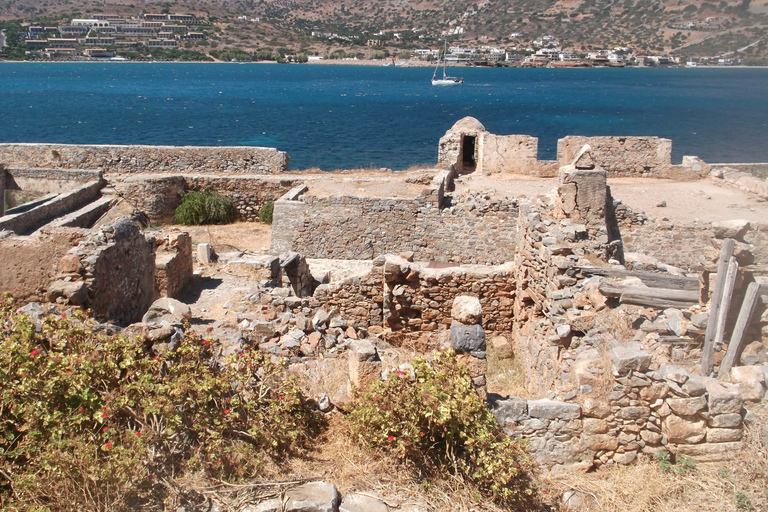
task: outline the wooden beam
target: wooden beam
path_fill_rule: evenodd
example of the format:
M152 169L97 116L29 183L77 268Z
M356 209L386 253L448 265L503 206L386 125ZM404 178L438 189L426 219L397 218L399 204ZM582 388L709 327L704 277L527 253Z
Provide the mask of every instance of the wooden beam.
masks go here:
M725 239L721 250L715 285L710 303L710 311L702 354L701 371L701 376L708 377L712 374L714 367L714 340L717 324L718 314L725 284L728 264L733 254L735 243L733 239Z
M646 295L638 295L627 293L620 296L620 303L625 304L630 304L649 307L657 309L666 309L670 308L681 309L688 309L693 303L689 301L683 301Z
M645 296L650 298L667 299L687 303L689 307L699 302L699 294L698 290L693 291L665 288L657 288L638 286L616 284L603 281L598 288L603 295L614 297L625 295L640 296Z
M598 276L622 278L631 277L637 277L648 287L695 291L699 291L700 286L698 277L678 276L667 274L643 271L632 271L624 269L620 269L592 266L575 266L574 269L586 276Z
M719 369L718 378L723 379L728 378L732 367L744 348L745 334L750 322L760 295L760 285L752 281L749 285L736 322L726 354Z

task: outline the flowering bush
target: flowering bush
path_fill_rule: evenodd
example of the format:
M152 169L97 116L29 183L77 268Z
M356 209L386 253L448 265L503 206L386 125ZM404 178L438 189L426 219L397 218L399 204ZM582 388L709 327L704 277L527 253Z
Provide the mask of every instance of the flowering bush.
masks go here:
M224 365L214 362L210 341L188 333L175 352L152 356L141 340L93 333L93 323L82 315L76 318L46 317L38 327L27 316L17 313L8 295L0 303L0 509L109 510L134 509L149 503L161 503L176 477L192 470L221 478L252 477L264 457L281 457L302 446L321 424L296 383L256 351L229 357Z
M409 373L400 371L390 372L388 380L373 382L368 388L358 392L349 415L353 435L367 444L391 453L424 471L436 471L447 470L460 475L477 486L479 491L500 504L512 506L523 506L531 510L535 508L537 493L529 477L531 465L517 442L511 440L502 433L495 419L474 391L466 367L459 365L454 352L438 353L430 364L423 358L413 362L415 378Z

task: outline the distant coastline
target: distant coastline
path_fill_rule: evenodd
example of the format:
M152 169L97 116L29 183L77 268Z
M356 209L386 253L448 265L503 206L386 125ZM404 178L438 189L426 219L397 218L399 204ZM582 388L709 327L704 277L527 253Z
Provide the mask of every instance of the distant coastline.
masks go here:
M209 64L236 64L241 65L260 64L298 66L327 66L331 65L406 68L433 68L435 63L427 61L406 61L402 64L391 64L392 59L374 60L354 60L332 59L316 61L312 61L305 63L280 63L273 61L245 61L241 62L219 61L169 60L111 60L107 59L79 60L32 60L28 61L12 60L0 60L0 64L10 63L31 64L50 64L54 63L79 64L99 63L104 64ZM540 69L557 70L586 69L698 69L768 69L768 66L731 65L727 66L661 66L657 67L645 66L626 66L622 67L598 66L564 67L529 67L506 65L499 66L469 65L458 65L449 63L446 67L462 69Z

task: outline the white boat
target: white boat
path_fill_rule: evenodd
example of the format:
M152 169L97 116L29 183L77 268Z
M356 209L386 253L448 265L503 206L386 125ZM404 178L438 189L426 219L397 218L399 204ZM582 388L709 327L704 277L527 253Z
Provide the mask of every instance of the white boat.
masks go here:
M461 77L452 77L447 75L445 69L445 55L447 52L447 42L446 40L443 54L442 65L442 78L439 78L437 75L441 62L439 58L433 74L431 81L433 86L447 86L460 85L464 83L464 79Z

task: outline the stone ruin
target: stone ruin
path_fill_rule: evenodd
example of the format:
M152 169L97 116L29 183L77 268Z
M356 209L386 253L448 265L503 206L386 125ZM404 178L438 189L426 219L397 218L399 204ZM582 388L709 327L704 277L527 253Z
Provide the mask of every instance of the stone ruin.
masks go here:
M451 346L469 368L473 383L509 436L527 438L533 457L542 468L555 473L630 462L662 449L704 461L730 460L740 450L744 427L757 421L749 409L764 398L768 381L768 315L765 311L768 225L742 222L690 227L653 223L612 196L608 176L646 176L694 179L705 174L768 198L764 183L731 168L724 171L688 156L679 167L671 164L671 141L650 137L567 137L558 143L558 161L538 161L536 138L521 135L493 136L476 119L464 118L451 128L439 142L438 167L419 178L422 190L413 196L313 195L307 177L286 174L287 156L264 148L196 151L188 157L174 149L100 147L0 145L0 190L11 207L0 220L0 287L23 301L47 301L90 308L101 321L134 326L158 351L171 348L189 308L174 302L193 277L193 266L224 265L241 270L260 285L227 311L225 323L235 334L222 345L221 356L252 345L274 357L298 361L346 353L352 387L387 374L378 349L385 344L414 346L426 351ZM198 244L196 252L187 233L141 231L139 221L160 222L169 219L183 191L213 188L236 198L240 219L253 220L264 202L275 200L271 255L215 254L207 244ZM470 173L559 176L557 189L539 198L501 197L488 193L462 193L457 184ZM488 394L486 351L516 359L526 378L526 398ZM314 269L313 259L366 260L364 271L340 279ZM605 325L609 320L626 327L631 335L619 342ZM679 253L668 247L671 234L686 247ZM714 367L703 366L710 354Z

